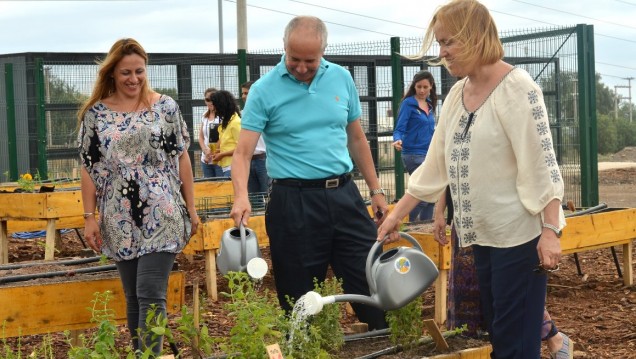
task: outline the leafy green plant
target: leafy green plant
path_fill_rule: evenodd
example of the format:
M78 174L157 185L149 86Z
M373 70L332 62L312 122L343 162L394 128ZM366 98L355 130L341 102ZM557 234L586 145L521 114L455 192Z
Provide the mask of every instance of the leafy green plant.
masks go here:
M395 345L401 345L406 349L412 347L422 335L423 330L422 311L422 298L419 296L404 307L387 312L387 320L390 330L390 340Z
M229 272L226 276L228 283L229 293L220 293L232 300L224 306L235 319L235 324L230 331L229 341L221 344L221 348L230 358L267 358L265 346L281 342L288 327L288 323L284 312L280 307L275 297L266 290L263 294L258 295L255 290L252 281L246 273L240 272Z
M109 260L109 259L105 254L101 254L99 259L99 263L100 265L104 265L108 264Z
M80 337L81 346L73 346L70 339L70 334L67 330L65 334L70 347L68 354L68 359L83 359L87 358L114 359L118 359L124 357L130 359L134 359L135 355L129 345L121 350L117 347L115 339L118 334L117 328L113 320L114 316L113 310L108 307L108 303L112 300L113 296L109 290L102 293L95 293L95 298L92 302L92 307L88 309L92 312L91 322L99 324L97 329L89 338L81 334Z
M20 175L17 181L18 187L24 192L34 192L34 189L37 181L38 183L40 179L39 173L35 173L35 179L30 173L26 173L21 175Z
M338 351L344 344L344 333L340 324L341 308L341 303L335 304L325 306L322 311L311 320L311 325L317 328L320 335L320 348L331 351ZM317 280L314 280L315 291L324 296L334 295L343 293L342 284L342 280L332 277L325 280L322 284L318 284Z
M18 359L22 358L22 349L21 336L18 340L17 344L17 348L13 348L9 345L5 336L6 320L2 323L2 333L3 333L1 341L2 345L0 348L0 357L4 359Z
M184 305L181 310L181 317L176 320L178 326L177 329L181 335L181 339L185 344L190 346L192 351L199 354L199 356L210 355L214 353L215 345L219 343L221 339L210 336L207 326L203 325L195 326L195 315L199 315L199 323L201 323L201 315L202 307L199 312L200 313L189 312L188 307ZM201 302L205 302L205 298L202 294L201 298Z

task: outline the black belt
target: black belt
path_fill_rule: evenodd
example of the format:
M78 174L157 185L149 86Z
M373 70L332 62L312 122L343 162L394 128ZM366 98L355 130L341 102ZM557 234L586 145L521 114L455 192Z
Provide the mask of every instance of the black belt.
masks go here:
M256 154L252 156L252 160L259 160L266 159L266 153L262 153L260 154Z
M336 188L342 186L350 180L352 176L349 172L340 176L314 180L298 179L289 178L287 179L273 179L273 184L293 187L306 188L327 188L325 189Z

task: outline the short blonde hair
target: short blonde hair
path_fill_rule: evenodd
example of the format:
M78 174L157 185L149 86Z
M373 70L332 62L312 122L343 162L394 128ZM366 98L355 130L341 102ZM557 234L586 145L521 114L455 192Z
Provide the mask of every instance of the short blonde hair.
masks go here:
M435 35L433 29L435 25L439 25L452 35L451 39L463 45L460 53L456 55L456 61L466 65L485 65L492 64L502 59L504 55L503 46L499 38L497 27L487 8L477 0L453 0L436 11L428 26L420 53L414 57L423 58L435 39ZM443 59L435 59L430 63L437 65L446 63Z

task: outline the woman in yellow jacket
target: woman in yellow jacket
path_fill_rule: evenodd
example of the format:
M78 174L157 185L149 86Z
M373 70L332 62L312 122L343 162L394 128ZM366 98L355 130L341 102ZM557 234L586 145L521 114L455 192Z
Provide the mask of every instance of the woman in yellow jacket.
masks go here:
M213 94L211 99L216 111L217 116L221 119L221 124L218 128L219 134L219 152L213 155L213 160L222 167L224 177L231 177L231 168L232 156L237 145L241 124L241 114L235 97L228 91L222 90Z

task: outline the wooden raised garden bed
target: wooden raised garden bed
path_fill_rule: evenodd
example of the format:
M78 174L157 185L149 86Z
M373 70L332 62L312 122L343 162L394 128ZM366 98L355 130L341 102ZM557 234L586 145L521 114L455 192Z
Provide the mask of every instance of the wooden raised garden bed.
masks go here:
M21 282L0 286L0 326L5 326L0 332L0 338L7 337L21 336L90 328L97 325L91 321L92 314L90 308L97 292L111 291L113 298L109 303L109 308L113 310L115 320L119 325L126 322L126 306L122 286L116 271L106 275L83 275L71 280L39 284L32 281ZM184 291L185 281L184 272L174 271L170 274L167 301L167 309L169 313L177 313L185 303Z

